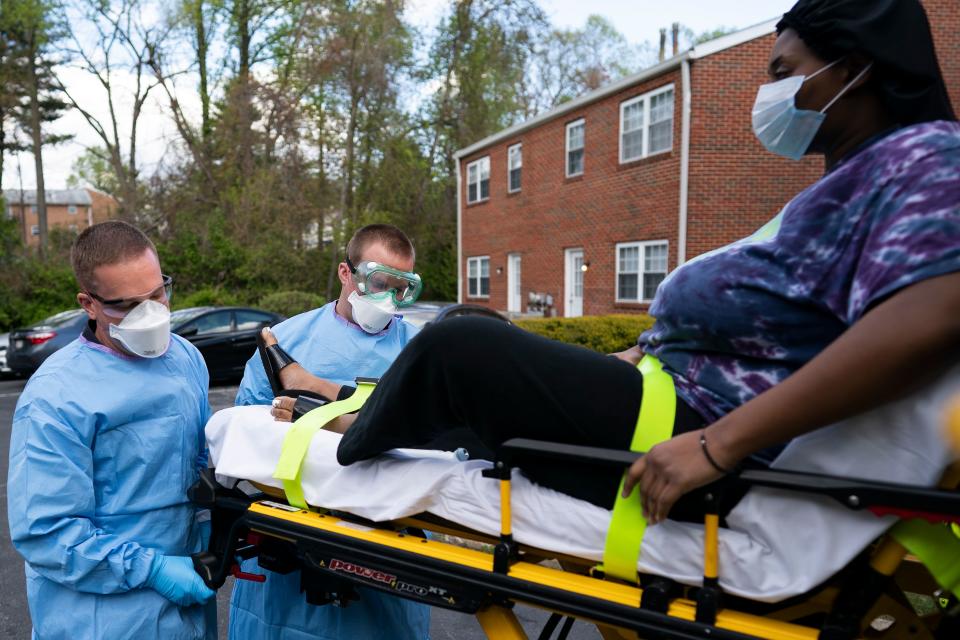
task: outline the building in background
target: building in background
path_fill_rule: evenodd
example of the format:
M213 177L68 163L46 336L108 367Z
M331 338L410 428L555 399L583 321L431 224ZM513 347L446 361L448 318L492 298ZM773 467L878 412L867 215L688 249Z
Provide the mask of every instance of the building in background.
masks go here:
M63 190L47 190L46 194L48 230L62 228L77 233L89 226L113 218L118 208L118 203L113 197L92 189L67 189ZM39 244L39 220L37 212L35 190L5 190L3 193L8 217L18 220L24 243L30 246Z
M752 233L773 217L795 195L822 175L823 160L813 157L795 163L766 152L751 132L751 109L759 86L768 81L766 71L777 19L699 45L639 73L588 94L458 151L458 220L459 300L515 313L543 313L569 316L645 311L665 273L689 259ZM954 105L960 107L960 3L955 0L924 0L933 28L940 62Z

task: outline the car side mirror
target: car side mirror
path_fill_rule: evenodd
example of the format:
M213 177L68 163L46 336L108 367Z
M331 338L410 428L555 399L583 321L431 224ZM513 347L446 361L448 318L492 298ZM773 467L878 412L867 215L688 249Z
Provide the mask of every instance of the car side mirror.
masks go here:
M175 332L182 337L188 337L195 336L198 332L198 327L190 327Z

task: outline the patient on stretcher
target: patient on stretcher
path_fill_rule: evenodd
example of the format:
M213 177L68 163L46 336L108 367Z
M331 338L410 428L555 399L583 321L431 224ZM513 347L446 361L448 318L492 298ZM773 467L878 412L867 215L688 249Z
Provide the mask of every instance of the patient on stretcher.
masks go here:
M764 601L776 601L808 591L836 573L895 521L892 517L878 518L869 513L849 511L827 499L765 489L753 489L728 513L720 537L721 586L730 593ZM301 479L306 500L312 505L344 511L375 521L386 521L427 512L485 534L496 535L500 526L498 484L480 475L487 461L460 462L450 451L398 450L344 467L335 458L342 436L322 429L313 439ZM919 485L933 485L951 458L943 445L941 430L943 406L960 388L960 366L912 396L794 440L773 463L772 467ZM600 560L610 519L608 510L532 482L521 472L515 472L512 502L514 533L519 543L593 561ZM212 460L220 475L280 487L272 476L289 423L275 421L268 407L237 407L218 412L206 427ZM688 584L698 584L702 575L702 526L669 519L647 529L637 570L667 576Z

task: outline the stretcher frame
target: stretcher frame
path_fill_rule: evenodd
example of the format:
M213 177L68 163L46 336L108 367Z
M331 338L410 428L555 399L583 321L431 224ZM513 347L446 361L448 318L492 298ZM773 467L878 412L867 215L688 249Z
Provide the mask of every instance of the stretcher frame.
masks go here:
M516 544L511 534L510 471L526 457L547 457L562 461L587 461L625 468L643 454L515 438L502 446L494 466L483 474L499 481L501 492L501 534L496 540L428 515L375 524L350 515L299 509L271 496L250 496L238 489L220 486L210 468L190 491L191 501L212 511L212 534L209 548L193 556L196 569L211 589L222 586L228 575L260 581L265 577L241 573L238 559L257 557L262 568L281 573L301 569L301 586L312 604L348 603L355 586L370 587L422 603L475 615L488 638L521 640L527 637L511 609L517 602L596 624L605 639L638 638L749 640L772 638L784 640L842 640L858 637L878 612L878 602L885 599L901 619L913 612L895 597L894 574L903 566L907 551L888 536L834 581L806 596L771 605L725 596L718 585L718 496L707 493L703 585L686 588L666 578L645 576L639 586L606 579L597 569L585 574L539 565L539 559L558 555ZM829 496L849 508L943 522L960 522L960 493L786 471L743 471L737 481L751 485ZM960 606L950 594L938 594L942 612L930 620L910 620L910 627L924 626L928 633L875 636L880 638L960 638ZM417 529L439 531L490 543L490 552L425 538ZM905 563L920 588L932 593L935 588L915 564ZM582 559L560 558L564 566L586 563ZM960 473L946 480L953 487Z

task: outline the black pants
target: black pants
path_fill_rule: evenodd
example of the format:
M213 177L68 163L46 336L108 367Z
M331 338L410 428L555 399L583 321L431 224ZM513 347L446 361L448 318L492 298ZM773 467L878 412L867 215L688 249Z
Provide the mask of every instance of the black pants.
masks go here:
M609 448L629 449L642 398L642 377L635 367L616 358L546 339L494 319L462 316L428 327L404 349L384 376L339 445L338 461L345 465L375 456L391 448L422 446L459 427L468 427L491 450L510 438L520 437ZM598 465L532 461L521 465L527 476L538 483L609 509L612 505L622 473ZM674 434L703 427L704 419L678 399Z

